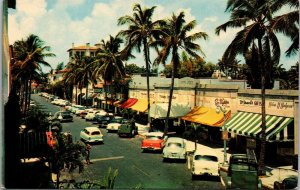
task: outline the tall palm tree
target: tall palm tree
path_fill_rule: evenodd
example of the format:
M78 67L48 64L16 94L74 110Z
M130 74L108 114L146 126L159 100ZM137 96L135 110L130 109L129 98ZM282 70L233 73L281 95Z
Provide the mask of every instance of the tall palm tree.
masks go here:
M75 103L78 104L78 99L77 97L78 93L77 89L79 81L78 82L77 73L78 68L80 68L81 63L81 59L79 55L75 54L72 58L71 56L71 60L66 66L67 72L63 74L63 79L65 83L70 85L75 86Z
M266 125L265 94L265 90L266 76L268 80L272 80L271 72L274 65L278 65L280 57L280 46L271 24L273 13L278 10L271 6L273 2L270 0L228 0L226 11L231 12L230 20L216 28L216 34L219 35L221 31L225 32L229 28L243 28L237 34L226 50L223 56L227 59L234 59L238 54L242 54L245 58L250 51L254 56L250 56L252 60L257 57L257 63L261 70L261 92L262 106L261 111L262 115L261 134L261 147L259 159L259 168L260 174L264 173L265 146L266 142Z
M45 42L41 40L37 35L31 34L24 40L16 41L13 46L14 53L13 57L15 61L14 65L12 67L13 85L17 85L19 94L23 95L21 97L21 106L23 114L28 110L29 104L30 95L31 87L31 83L33 79L37 80L42 74L42 70L41 65L51 67L49 63L44 60L47 57L52 57L56 55L52 53L51 54L49 46L44 46Z
M88 98L88 87L89 83L95 83L95 80L93 80L93 67L92 67L95 60L95 57L85 56L81 58L81 62L80 66L76 69L76 81L80 82L79 83L79 86L83 87L84 85L86 89L85 100L86 98L85 104L87 104Z
M141 52L141 47L143 47L144 58L146 67L147 87L147 96L148 104L147 106L149 112L150 108L150 90L149 79L150 63L151 65L150 58L149 43L152 39L154 37L160 34L161 30L159 28L159 20L153 22L152 19L153 13L156 7L154 6L150 8L146 8L142 9L139 3L133 6L133 16L126 15L118 19L118 24L121 25L128 24L128 29L120 31L120 35L124 36L127 40L127 44L124 52L131 52L131 50L135 48L139 52ZM150 124L150 114L148 114L148 124Z
M120 49L121 45L124 41L117 35L116 37L110 36L108 41L101 40L101 48L98 50L96 63L94 67L93 77L96 79L99 79L101 75L104 80L104 85L107 86L107 82L111 82L115 79L120 79L125 77L125 69L123 61L129 59L127 58L132 56L130 54L126 55L121 53ZM107 105L107 91L106 89L105 93L106 107Z
M171 18L167 20L164 24L163 22L161 27L165 34L161 40L158 40L152 44L154 44L163 46L156 60L157 63L161 63L165 64L167 59L169 55L171 55L172 73L170 92L168 106L168 108L165 125L164 134L168 133L168 123L172 102L173 93L174 87L174 78L177 73L178 68L180 63L179 51L183 51L190 55L198 60L203 59L197 53L201 53L204 57L205 55L200 46L200 45L195 43L195 41L203 38L205 41L209 36L204 32L197 32L191 33L193 29L194 29L196 25L196 21L194 20L188 23L187 24L184 18L185 16L184 12L180 12L178 15L173 14Z

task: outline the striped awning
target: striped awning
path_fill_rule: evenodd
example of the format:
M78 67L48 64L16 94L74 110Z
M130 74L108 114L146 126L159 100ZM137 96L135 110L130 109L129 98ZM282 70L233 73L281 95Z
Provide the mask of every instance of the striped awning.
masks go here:
M130 98L126 100L120 107L124 109L125 108L129 108L135 104L138 100L134 98Z
M261 136L261 131L262 115L257 113L242 112L238 112L230 119L226 122L227 130L231 132L235 133L239 135L260 138ZM266 115L266 141L289 141L294 140L294 125L289 125L293 120L293 118L277 116L270 115Z
M130 107L131 109L139 112L143 112L147 111L148 107L148 100L146 99L138 99L138 100L134 105ZM152 104L152 101L149 103Z

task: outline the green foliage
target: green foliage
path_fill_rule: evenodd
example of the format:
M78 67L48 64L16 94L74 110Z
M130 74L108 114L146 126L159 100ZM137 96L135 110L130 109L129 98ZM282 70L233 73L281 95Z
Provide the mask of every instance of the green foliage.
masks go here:
M140 67L133 63L130 64L125 64L125 73L130 75L138 73L145 73L146 71L146 70L143 65L143 67Z
M101 182L101 189L113 189L115 182L115 180L118 175L118 169L117 169L113 171L112 172L112 168L110 166L107 173L108 174L106 174Z
M54 147L54 154L53 163L52 163L56 170L56 171L53 172L59 172L62 168L67 169L70 173L74 171L77 168L79 168L79 173L83 172L84 167L82 162L83 158L86 154L85 149L85 145L82 141L78 141L74 143L72 139L72 135L70 133L64 132L66 133L59 133L56 135L57 143Z
M61 62L60 64L59 62L56 68L56 70L63 70L64 66L64 62Z
M39 109L35 107L30 107L26 115L23 119L22 124L26 125L26 129L28 130L32 129L36 131L46 131L48 128L50 124L48 118L48 114L47 114Z

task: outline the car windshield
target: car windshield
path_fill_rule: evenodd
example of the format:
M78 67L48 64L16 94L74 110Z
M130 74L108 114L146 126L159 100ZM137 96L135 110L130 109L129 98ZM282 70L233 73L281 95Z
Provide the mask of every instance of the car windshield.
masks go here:
M158 140L162 139L162 137L156 136L146 136L146 139L151 140Z
M208 161L218 162L218 158L214 156L206 155L195 155L195 159L194 157L195 160Z
M232 170L243 170L256 171L256 167L254 165L245 163L234 163L236 164L232 164L231 167Z
M90 134L93 135L100 135L100 132L98 131L94 131Z
M60 115L67 116L71 114L67 112L63 112L64 113L60 113L62 114Z
M182 146L182 144L181 143L171 142L170 143L169 142L167 146L170 147L177 147L181 148Z
M122 118L114 118L116 119L112 119L111 122L112 123L117 123L121 122Z

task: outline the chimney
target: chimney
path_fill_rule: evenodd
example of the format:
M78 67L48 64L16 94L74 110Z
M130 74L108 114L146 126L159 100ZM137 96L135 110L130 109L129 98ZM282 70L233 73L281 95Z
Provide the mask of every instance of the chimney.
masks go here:
M90 43L86 43L86 51L85 56L90 56Z

